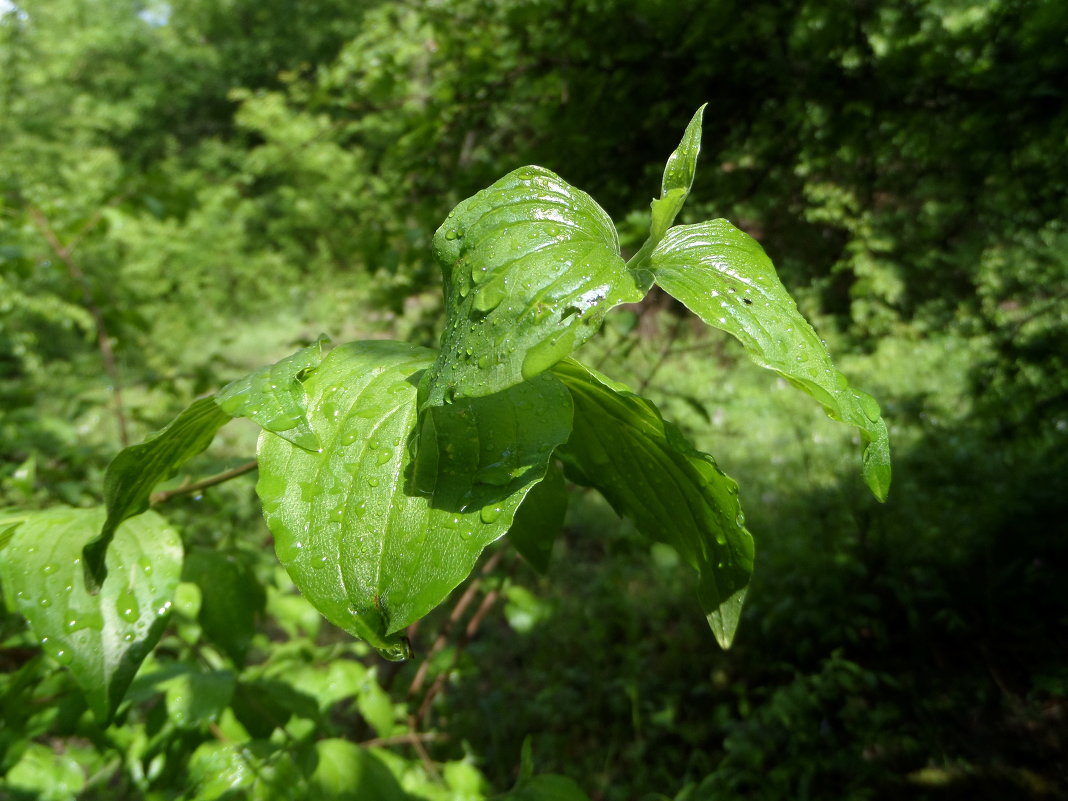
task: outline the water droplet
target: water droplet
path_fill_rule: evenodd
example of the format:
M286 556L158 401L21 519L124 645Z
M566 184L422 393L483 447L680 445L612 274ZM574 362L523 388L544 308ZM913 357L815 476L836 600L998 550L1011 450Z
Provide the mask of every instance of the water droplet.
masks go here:
M41 598L39 601L39 605L44 608L47 608L51 606L51 600L47 598Z
M312 567L317 570L323 569L327 567L329 563L329 558L324 555L317 559L312 561Z
M359 517L363 517L366 512L366 505L365 501L359 501L354 507L355 514Z
M378 453L376 457L377 462L379 465L383 465L391 460L393 456L393 452L391 448L383 448Z
M170 610L172 605L172 601L167 601L157 610L156 614L161 617L167 614Z
M480 517L483 523L490 524L497 520L502 510L500 506L495 504L491 504L482 508L480 512Z
M865 415L870 421L874 422L880 419L881 415L881 410L877 401L870 396L864 393L857 393L858 400Z
M55 651L52 655L56 660L58 662L63 665L70 665L74 656L67 649L61 648Z
M492 362L491 357L485 354L480 356L477 362L478 368L483 370L487 369L491 366Z
M128 632L122 636L123 642L132 642L135 638L133 633Z
M367 480L368 485L371 487L376 487L380 484L377 478L372 477Z
M460 232L455 229L448 229L445 234L445 240L453 241L457 239L461 236Z
M57 567L55 564L48 563L42 567L41 572L46 576L53 574L56 571Z
M138 562L141 569L145 575L151 575L153 568L151 561L146 557L142 557Z
M301 494L301 500L305 502L312 502L322 495L323 490L321 485L317 482L299 482L299 486Z
M460 522L460 518L449 514L443 521L443 525L447 528L457 528Z

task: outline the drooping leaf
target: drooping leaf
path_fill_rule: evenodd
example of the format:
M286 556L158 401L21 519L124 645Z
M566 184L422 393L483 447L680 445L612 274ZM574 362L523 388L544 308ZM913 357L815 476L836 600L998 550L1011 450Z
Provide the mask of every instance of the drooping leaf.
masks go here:
M447 317L441 352L426 377L427 403L434 406L455 398L482 396L504 390L549 368L592 335L608 309L620 303L640 300L644 293L637 289L619 254L618 238L612 221L590 196L571 186L554 173L539 167L527 167L514 171L456 207L434 236L434 252L442 268Z
M248 417L266 429L307 450L319 450L320 443L308 423L306 413L306 394L302 383L322 361L324 347L330 340L323 334L315 343L273 364L260 368L249 375L228 385L217 393L216 402L231 417Z
M332 622L394 657L404 655L399 631L434 607L469 574L483 548L504 534L525 494L544 475L551 452L570 432L571 406L569 393L549 374L489 397L472 398L427 410L420 433L418 466L411 456L417 413L417 383L435 356L432 351L391 341L347 344L332 351L307 381L309 424L324 445L322 453L308 452L267 431L261 435L259 493L279 557L305 596Z
M719 469L712 457L693 448L674 425L666 422L652 403L569 358L552 370L571 391L575 407L572 438L558 452L574 481L599 489L619 514L630 517L645 536L672 546L698 573L698 599L720 646L728 648L733 638L753 567L753 541L744 524L735 482Z
M524 558L538 572L544 574L548 571L549 562L553 545L564 522L568 501L563 473L556 464L552 462L543 480L532 488L517 511L514 521L508 532L508 539Z
M206 635L238 665L242 665L252 638L256 630L256 617L263 612L266 601L265 592L245 554L239 551L221 551L197 549L186 555L183 573L184 580L194 582L200 589L202 600L197 618Z
M140 664L165 627L182 566L181 539L162 517L150 511L119 525L106 558L111 578L95 596L85 588L81 557L83 547L100 528L106 514L102 508L86 509L54 508L33 514L17 529L0 562L0 577L12 590L18 611L25 617L47 653L72 671L98 721L107 722L115 711Z
M92 593L98 591L107 574L105 555L116 529L121 522L149 509L151 493L156 484L174 475L183 464L209 446L216 432L231 418L209 397L195 401L162 430L139 444L123 449L110 463L105 474L104 493L107 514L99 535L86 544L84 554L87 585Z
M201 671L188 669L160 684L165 693L168 717L179 728L194 729L217 721L220 714L230 703L236 684L235 674L228 670Z
M650 236L628 264L631 269L640 270L657 244L661 241L685 203L692 185L701 144L703 114L706 106L702 105L694 115L687 127L679 145L668 158L663 176L661 196L651 202L651 215ZM639 284L647 290L651 280L647 274L639 277Z
M858 427L864 442L863 475L868 486L879 501L885 500L890 482L889 436L877 402L869 395L850 386L845 376L834 366L825 345L804 317L778 278L772 264L758 242L722 219L694 225L672 227L648 261L656 283L711 326L737 337L755 363L772 370L819 401L830 418Z

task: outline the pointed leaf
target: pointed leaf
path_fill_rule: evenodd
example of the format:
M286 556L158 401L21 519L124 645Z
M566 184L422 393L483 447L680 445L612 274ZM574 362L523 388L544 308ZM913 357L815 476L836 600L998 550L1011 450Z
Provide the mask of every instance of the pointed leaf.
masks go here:
M394 342L348 343L331 352L307 382L309 424L325 447L321 453L308 452L267 431L261 436L259 493L279 557L305 596L333 623L397 657L404 648L396 633L437 605L468 575L484 547L505 534L522 499L545 472L552 449L565 440L570 430L571 400L563 386L549 374L490 397L469 399L426 411L421 433L419 471L410 456L417 414L417 383L435 355L432 351Z
M661 197L652 201L650 235L639 251L627 265L634 270L642 268L653 250L671 226L686 200L692 185L701 144L703 114L707 103L698 109L687 126L680 144L667 160L663 177ZM649 276L639 278L640 285L646 290L650 284Z
M99 535L85 546L86 583L92 593L98 590L107 574L105 555L115 531L121 522L149 509L151 493L156 484L174 475L185 462L208 447L220 427L230 420L230 416L223 412L209 396L194 402L162 430L139 444L123 449L110 463L105 474L104 493L107 515Z
M640 300L644 293L637 290L619 254L618 238L612 221L590 196L571 186L554 173L539 167L527 167L514 171L456 207L436 233L433 246L443 273L447 318L441 352L427 376L427 402L434 406L455 398L489 395L536 376L593 335L607 310L620 303Z
M554 462L549 468L543 480L532 488L517 511L514 521L508 532L508 539L521 555L538 573L545 574L548 569L552 548L564 522L568 501L563 473Z
M629 517L646 537L671 545L699 574L698 595L702 608L721 647L728 648L733 638L752 570L754 550L751 536L745 528L735 482L720 470L711 456L695 450L674 426L664 421L655 405L569 358L552 371L572 392L574 407L573 436L557 454L565 463L578 469L568 473L577 481L600 490L619 514Z
M139 666L164 629L181 570L182 548L178 535L161 516L150 511L119 526L106 556L110 579L96 596L86 590L80 558L84 545L99 530L106 514L102 508L88 509L55 508L33 514L15 532L0 562L0 577L12 590L18 608L49 655L72 671L97 719L105 724L114 713Z
M248 417L266 429L307 450L319 450L320 443L308 424L306 413L306 394L302 383L323 360L323 347L330 342L324 334L313 344L272 365L263 367L223 388L216 396L216 403L231 417Z
M850 386L845 376L836 369L824 344L801 313L775 273L773 265L758 243L722 218L697 225L678 226L670 230L653 253L649 263L655 282L711 326L737 337L756 364L771 369L819 401L830 418L858 427L864 441L863 470L865 481L877 499L885 500L890 484L889 436L877 402L869 395Z

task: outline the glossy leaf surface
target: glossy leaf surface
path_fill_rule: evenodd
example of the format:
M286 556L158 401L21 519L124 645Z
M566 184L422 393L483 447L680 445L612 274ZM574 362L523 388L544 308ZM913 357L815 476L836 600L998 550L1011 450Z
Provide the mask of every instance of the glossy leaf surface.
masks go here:
M103 582L107 573L105 555L115 531L121 522L148 509L152 490L160 482L174 475L185 462L208 447L219 428L231 419L230 415L221 410L212 397L196 400L161 431L139 444L123 449L110 463L105 474L104 493L107 515L98 537L86 545L84 555L88 587L95 592Z
M591 197L546 169L530 166L513 171L488 188L459 204L434 236L434 251L443 273L447 321L438 358L427 375L427 403L437 406L453 398L482 396L501 391L543 372L589 338L596 330L606 311L619 303L639 301L642 297L620 256L618 238L612 221Z
M656 407L650 402L569 358L552 371L571 390L575 408L572 438L558 452L576 482L599 489L617 512L630 518L644 535L672 546L698 573L698 598L720 646L729 647L735 633L753 566L753 541L744 524L735 482L719 469L712 457L693 448L673 425L664 421Z
M890 482L889 436L877 402L869 395L850 386L845 376L835 367L825 346L779 280L770 260L756 241L724 220L712 220L702 224L673 227L653 252L649 263L655 282L709 325L729 333L742 343L748 355L758 364L772 370L819 401L830 417L858 428L864 441L863 472L866 483L879 501L886 498Z
M321 444L309 425L306 414L306 395L302 381L322 362L324 346L330 341L322 335L315 343L272 365L263 367L223 388L215 397L219 407L232 417L247 417L259 423L262 427L307 450L318 450Z
M306 451L267 431L261 436L259 492L278 555L305 596L332 622L393 656L403 656L403 645L396 633L437 605L469 574L483 548L504 534L525 494L544 475L551 451L569 436L571 417L570 394L549 374L489 397L467 399L425 412L417 466L411 456L417 413L417 384L435 353L397 342L349 343L332 351L307 381L309 424L324 445L321 454Z
M99 530L106 514L103 509L56 508L35 513L16 529L0 563L0 577L11 589L16 605L49 655L69 668L83 690L98 721L109 721L145 655L159 638L165 626L181 570L182 548L179 536L161 516L150 511L121 524L106 555L110 578L95 596L86 590L81 562L82 547Z

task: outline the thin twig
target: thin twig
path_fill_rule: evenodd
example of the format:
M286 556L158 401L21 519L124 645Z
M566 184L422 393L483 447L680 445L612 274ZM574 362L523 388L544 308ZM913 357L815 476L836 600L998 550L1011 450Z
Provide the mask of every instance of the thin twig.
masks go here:
M84 305L92 317L97 330L97 343L105 369L112 383L112 393L120 440L123 447L127 447L129 443L127 425L122 396L122 385L118 368L102 311L93 299L91 286L84 272L72 255L72 245L63 245L44 214L34 207L28 207L29 215L57 257L64 263L72 279L78 284L82 294ZM100 218L99 215L90 220L78 233L72 243L79 241Z
M422 742L421 735L418 731L418 722L412 714L408 718L409 731L407 734L407 740L416 752L420 759L427 774L434 780L440 780L440 775L430 756Z
M155 493L151 496L150 503L153 505L165 502L177 496L193 493L215 485L220 484L245 474L257 468L258 463L255 459L239 466L196 482L180 486L176 488Z
M482 576L470 583L456 603L440 633L426 655L410 685L407 694L410 699L421 690L430 666L433 657L444 648L452 631L481 587L482 578L490 573L500 561L502 551L497 551L490 556L481 570Z

